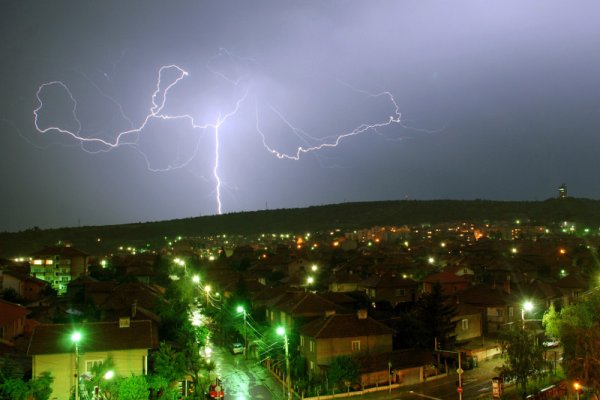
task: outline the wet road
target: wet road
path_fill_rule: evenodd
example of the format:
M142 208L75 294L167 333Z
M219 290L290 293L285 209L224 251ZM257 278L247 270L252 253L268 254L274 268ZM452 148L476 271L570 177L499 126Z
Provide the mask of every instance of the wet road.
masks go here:
M283 385L278 381L264 368L254 360L245 360L243 354L234 355L225 349L221 348L215 348L211 358L215 361L216 368L212 375L213 380L217 376L221 379L225 392L225 399L230 400L283 400Z

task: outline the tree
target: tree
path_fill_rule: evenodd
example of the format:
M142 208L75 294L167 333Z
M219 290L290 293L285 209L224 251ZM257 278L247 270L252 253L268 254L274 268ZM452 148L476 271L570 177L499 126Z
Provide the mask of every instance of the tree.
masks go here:
M530 377L538 376L544 372L546 366L546 362L544 358L544 347L539 345L534 333L523 329L517 329L504 332L501 341L502 352L506 361L499 370L500 375L509 380L515 380L517 387L522 389L523 397L525 399L527 383Z
M560 336L559 327L559 318L560 314L556 310L554 304L551 304L548 310L544 314L542 319L542 323L545 329L545 336L552 338L557 338Z
M563 367L568 377L572 379L577 379L592 392L600 392L600 293L594 291L579 302L563 308L557 319L559 337L563 345Z
M109 396L104 396L104 394L110 393L113 385L113 380L107 377L106 373L114 369L114 360L109 356L104 362L94 365L89 372L90 372L88 379L82 379L79 388L80 392L84 392L89 398L93 397L97 389L99 393L102 393L102 396L110 398Z
M334 385L336 385L340 388L346 388L348 384L356 383L361 374L361 366L357 359L349 356L338 356L333 359L329 367L328 377L330 382Z
M27 382L20 379L13 378L9 378L0 383L0 399L21 400L48 400L52 392L51 387L54 379L49 372L44 372L38 377L34 378Z
M150 389L146 377L142 375L134 375L129 377L119 379L114 389L115 394L114 398L120 400L136 400L148 398Z
M446 350L453 349L456 338L456 321L451 321L458 313L455 303L451 301L450 297L443 294L441 284L437 283L433 285L431 293L426 293L418 300L414 311L417 322L418 336L420 338L419 345L422 348L432 348L436 340L440 348Z

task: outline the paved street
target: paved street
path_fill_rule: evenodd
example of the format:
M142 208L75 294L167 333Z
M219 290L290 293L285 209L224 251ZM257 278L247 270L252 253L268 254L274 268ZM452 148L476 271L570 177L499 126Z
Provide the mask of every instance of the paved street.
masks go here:
M214 374L219 376L223 383L226 399L231 400L283 400L283 386L264 368L254 360L245 360L243 354L234 355L226 349L222 348L216 347L212 356L216 366Z

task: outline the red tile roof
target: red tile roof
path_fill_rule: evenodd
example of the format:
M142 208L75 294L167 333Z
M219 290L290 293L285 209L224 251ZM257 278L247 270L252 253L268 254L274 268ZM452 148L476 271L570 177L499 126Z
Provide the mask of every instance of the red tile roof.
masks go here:
M74 345L71 339L71 334L76 331L80 331L82 336L79 346L82 352L103 351L112 351L132 349L149 349L155 346L156 340L151 321L131 321L128 328L120 328L118 322L108 322L73 324L57 324L39 325L35 328L31 338L27 355L55 354L74 352Z

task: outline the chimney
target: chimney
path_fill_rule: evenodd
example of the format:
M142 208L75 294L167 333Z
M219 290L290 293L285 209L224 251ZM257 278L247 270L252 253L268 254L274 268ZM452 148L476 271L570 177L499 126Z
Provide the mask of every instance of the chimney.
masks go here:
M357 316L359 320L362 320L367 319L368 313L367 309L359 309L357 312Z

